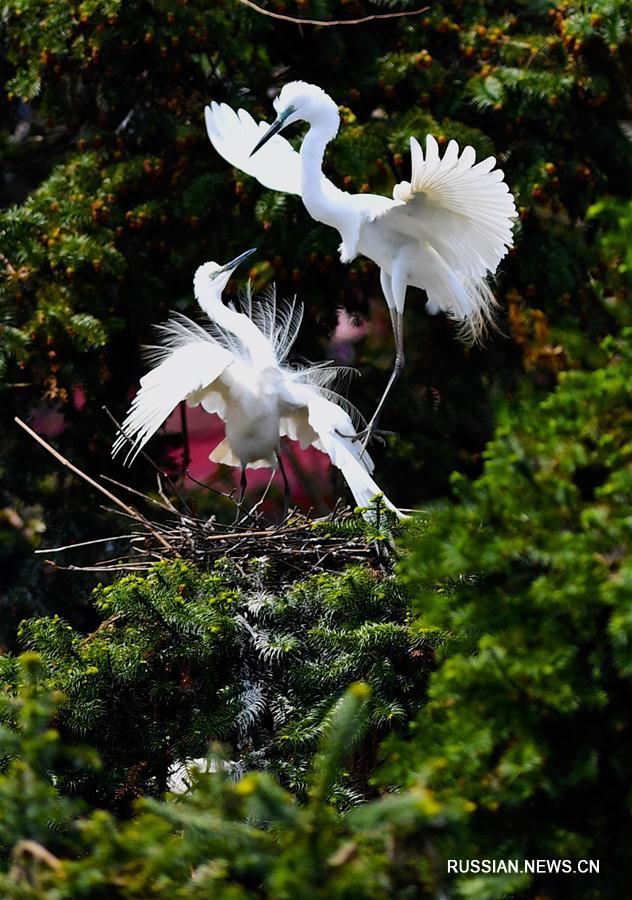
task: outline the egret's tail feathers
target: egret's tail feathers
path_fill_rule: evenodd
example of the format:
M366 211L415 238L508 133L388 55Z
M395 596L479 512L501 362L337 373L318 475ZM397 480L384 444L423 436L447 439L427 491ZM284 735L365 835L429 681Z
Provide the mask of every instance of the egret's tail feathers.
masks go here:
M381 496L383 504L399 517L403 517L400 512L382 492L370 473L361 462L358 453L353 445L350 447L348 441L339 441L337 450L331 456L333 462L341 471L354 497L356 505L364 509L370 509L372 503L377 496Z
M486 279L468 278L464 277L462 281L465 290L472 303L472 310L470 314L462 319L458 319L458 335L466 344L482 344L489 333L498 328L496 318L498 303Z
M425 242L423 248L425 267L424 286L428 297L427 310L431 315L442 311L459 323L459 336L468 343L480 343L490 327L494 326L494 313L497 303L485 278L471 278L456 273L429 242Z
M477 163L474 149L467 145L460 154L457 142L450 140L442 158L436 140L429 134L426 140L426 156L415 138L410 138L412 179L395 187L394 198L405 205L392 211L398 219L409 218L408 227L416 220L418 228L430 239L449 265L463 275L479 278L494 271L513 243L513 222L517 216L515 202L504 179L503 170L495 169L496 159L489 157Z

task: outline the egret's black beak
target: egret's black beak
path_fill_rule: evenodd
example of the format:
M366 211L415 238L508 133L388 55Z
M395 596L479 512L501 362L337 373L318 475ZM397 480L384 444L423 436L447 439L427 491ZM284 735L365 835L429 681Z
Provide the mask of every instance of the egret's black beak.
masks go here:
M278 117L272 125L271 125L263 136L256 145L249 155L251 157L255 153L271 138L275 135L283 128L285 117Z
M257 248L252 248L252 249L245 251L230 262L223 266L223 270L228 271L232 271L244 261L255 253L257 252Z

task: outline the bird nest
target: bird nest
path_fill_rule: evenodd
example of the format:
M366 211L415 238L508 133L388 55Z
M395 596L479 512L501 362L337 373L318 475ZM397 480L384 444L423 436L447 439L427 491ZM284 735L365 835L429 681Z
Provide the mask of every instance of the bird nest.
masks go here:
M247 515L230 525L220 523L214 518L200 518L182 514L178 518L162 524L154 520L128 535L128 546L124 554L104 562L99 568L140 571L146 570L158 559L181 559L208 570L221 560L228 560L244 577L254 561L268 562L271 571L288 578L339 570L350 564L362 564L381 569L390 568L392 555L388 546L390 542L371 525L368 529L349 508L337 507L328 517L315 519L304 513L292 510L282 522L273 524L261 514Z
M126 520L126 530L121 534L62 546L38 550L54 568L72 571L108 573L141 572L149 570L157 561L179 559L208 570L221 560L226 560L244 577L254 561L267 562L270 571L282 580L341 570L346 566L361 564L382 571L391 571L394 557L392 536L399 522L377 499L368 519L339 503L328 516L315 517L307 513L292 509L278 522L271 522L260 502L251 509L243 509L230 494L223 494L224 499L235 508L231 523L221 522L217 516L201 517L193 514L187 498L167 476L149 459L156 471L157 491L150 495L104 476L96 480L79 469L21 421L16 420L23 429L61 463L107 498L109 510L117 513ZM102 546L103 558L90 565L62 564L58 555L90 547L93 551Z

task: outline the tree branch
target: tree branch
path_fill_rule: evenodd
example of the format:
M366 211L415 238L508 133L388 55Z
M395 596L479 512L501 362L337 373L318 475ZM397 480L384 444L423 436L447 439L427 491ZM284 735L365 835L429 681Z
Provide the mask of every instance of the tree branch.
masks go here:
M312 19L289 16L268 10L259 6L250 0L238 0L238 2L252 9L260 14L279 20L301 25L310 25L328 27L338 26L357 25L374 20L380 20L420 15L429 10L428 6L415 10L394 12L392 13L372 14L356 19L334 20L333 21Z

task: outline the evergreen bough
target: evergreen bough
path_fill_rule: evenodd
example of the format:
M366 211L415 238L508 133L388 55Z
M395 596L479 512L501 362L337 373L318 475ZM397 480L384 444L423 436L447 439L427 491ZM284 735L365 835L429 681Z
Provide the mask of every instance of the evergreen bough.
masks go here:
M465 895L491 899L524 889L538 893L568 889L582 897L620 896L630 878L629 844L632 837L629 786L632 756L629 734L632 697L632 536L630 513L632 502L632 329L626 329L620 339L606 341L607 365L591 373L565 373L557 390L539 406L528 405L504 425L487 449L484 475L475 483L453 478L455 500L434 508L426 530L408 539L410 554L401 565L401 576L411 592L421 621L451 635L429 689L429 702L416 721L410 742L391 741L392 760L384 775L398 782L422 765L434 773L429 781L442 798L459 797L475 805L463 857L598 859L601 875L550 882L525 877L468 879L461 887Z
M266 565L258 561L244 578L226 561L207 574L183 563L158 563L148 576L128 576L94 593L102 621L91 634L83 635L58 616L27 621L21 626L21 643L40 655L47 686L64 694L56 720L66 740L90 744L98 750L105 766L96 773L57 773L65 790L95 805L124 809L140 793L162 794L169 784L169 775L188 760L205 756L211 742L222 741L231 746L237 771L264 769L273 772L299 796L305 796L307 771L337 698L355 681L367 681L373 693L368 705L369 737L354 755L354 764L337 785L336 802L347 807L371 794L369 779L376 763L379 739L393 729L401 728L421 703L440 634L412 620L406 594L394 579L359 567L271 589L266 583ZM0 657L0 672L7 684L16 683L18 668L16 657Z

